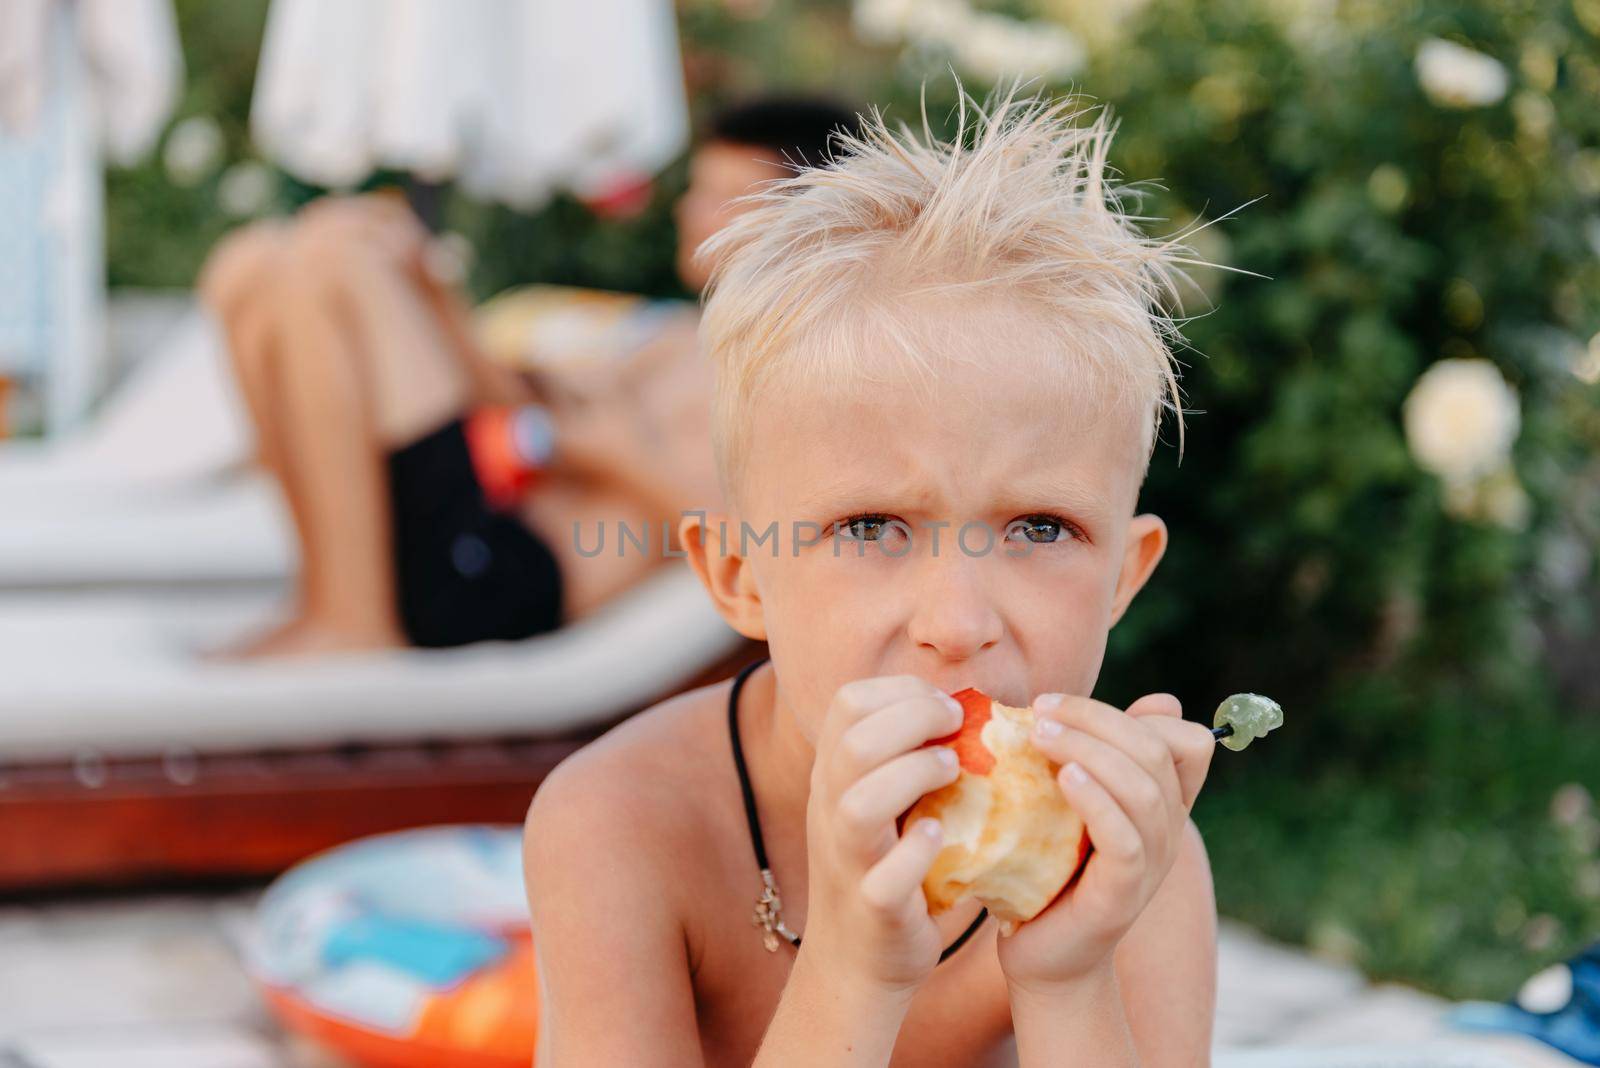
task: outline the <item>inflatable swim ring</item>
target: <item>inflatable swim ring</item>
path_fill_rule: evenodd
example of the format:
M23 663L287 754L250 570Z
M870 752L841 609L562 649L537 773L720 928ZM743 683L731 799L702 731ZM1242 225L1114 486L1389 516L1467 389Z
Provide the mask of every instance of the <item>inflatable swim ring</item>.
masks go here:
M371 1068L526 1068L532 1061L537 1030L537 980L524 894L519 827L475 826L436 827L380 835L341 846L296 865L268 887L259 904L247 964L274 1012L286 1027L354 1063Z

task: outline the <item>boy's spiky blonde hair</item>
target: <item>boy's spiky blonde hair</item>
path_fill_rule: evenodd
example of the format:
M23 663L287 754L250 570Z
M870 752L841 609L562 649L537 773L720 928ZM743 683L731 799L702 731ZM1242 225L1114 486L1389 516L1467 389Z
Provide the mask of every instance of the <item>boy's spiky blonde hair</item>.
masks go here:
M711 437L724 490L731 502L742 477L754 397L767 388L803 385L861 397L876 379L868 352L893 352L921 372L931 371L911 310L920 296L1004 295L1020 299L1060 344L1062 372L1041 389L1081 387L1086 378L1147 414L1143 462L1147 466L1163 410L1173 411L1184 434L1177 364L1168 346L1179 338L1165 307L1175 305L1182 265L1196 263L1180 237L1157 242L1143 235L1122 205L1130 187L1113 183L1105 157L1115 126L1106 112L1074 98L1018 98L1019 84L995 92L988 107L969 97L958 85L957 133L948 143L933 137L924 107L922 140L903 123L893 132L875 107L857 135L837 133L839 148L832 160L769 183L741 200L749 206L696 251L713 264L701 326L703 346L715 372Z

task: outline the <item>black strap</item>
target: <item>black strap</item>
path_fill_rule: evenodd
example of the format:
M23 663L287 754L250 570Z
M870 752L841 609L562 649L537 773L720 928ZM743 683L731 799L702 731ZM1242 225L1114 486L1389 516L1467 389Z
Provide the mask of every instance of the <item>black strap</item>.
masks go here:
M759 870L770 868L759 823L755 798L742 747L738 722L738 699L744 684L755 669L768 661L763 657L745 666L736 676L730 692L728 715L733 756L739 779L748 826Z
M729 731L734 761L737 770L752 845L759 870L770 868L760 827L754 794L742 747L738 722L738 699L744 684L753 671L768 661L763 657L744 667L736 676L730 691L728 710ZM942 951L939 960L940 964L954 953L974 934L987 918L987 909L983 908L977 915L967 929ZM787 939L798 948L801 943L800 936Z

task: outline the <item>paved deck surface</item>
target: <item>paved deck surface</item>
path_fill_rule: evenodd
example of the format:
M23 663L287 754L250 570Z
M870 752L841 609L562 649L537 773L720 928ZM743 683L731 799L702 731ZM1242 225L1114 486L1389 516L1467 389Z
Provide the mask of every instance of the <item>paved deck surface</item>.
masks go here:
M251 921L255 892L220 895L141 897L85 903L0 906L0 1068L327 1068L329 1060L286 1038L270 1019L242 970L236 948ZM1217 1039L1220 1066L1445 1065L1478 1068L1507 1064L1562 1064L1560 1060L1506 1058L1440 1046L1439 1020L1446 1003L1411 989L1367 984L1355 971L1264 940L1241 926L1225 924L1222 931ZM1392 1048L1392 1058L1356 1060L1351 1046Z

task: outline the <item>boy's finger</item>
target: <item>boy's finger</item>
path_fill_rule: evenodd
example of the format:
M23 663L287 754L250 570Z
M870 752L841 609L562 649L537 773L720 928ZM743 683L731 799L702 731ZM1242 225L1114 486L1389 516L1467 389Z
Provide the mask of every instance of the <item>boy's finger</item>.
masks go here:
M1169 835L1168 824L1171 811L1181 805L1181 787L1170 760L1166 761L1163 777L1153 777L1126 754L1108 742L1083 732L1068 730L1063 736L1047 739L1036 739L1035 745L1063 766L1076 762L1094 782L1110 794L1122 812L1135 826L1142 841L1158 853L1163 849Z
M953 750L946 747L933 747L909 752L888 762L860 779L843 792L834 809L838 823L837 833L844 847L864 861L873 862L882 850L885 830L892 834L896 818L913 806L922 796L954 781L960 772Z
M1070 727L1099 738L1124 752L1154 777L1160 778L1172 761L1172 755L1165 744L1148 729L1145 721L1153 717L1136 718L1112 706L1087 698L1068 695L1041 695L1035 702L1035 719L1056 719ZM1050 697L1061 697L1059 702L1050 702Z
M1185 808L1191 808L1206 779L1218 744L1209 729L1198 723L1183 720L1152 716L1145 720L1146 725L1164 740L1172 754Z
M840 735L836 747L838 756L833 771L837 788L843 789L892 758L957 730L963 721L963 713L959 703L945 695L934 697L920 696L892 703L854 723Z
M1138 883L1138 867L1144 860L1145 846L1133 822L1106 789L1076 763L1069 763L1057 775L1058 784L1068 802L1083 821L1095 853L1104 862L1097 877L1114 879L1118 887Z
M919 696L934 696L943 693L925 680L911 674L865 678L845 683L836 691L819 732L818 746L837 737L853 724L893 702Z
M874 909L887 914L896 913L920 887L943 844L942 828L938 820L922 819L907 828L893 847L865 873L860 884L860 892L864 901Z

